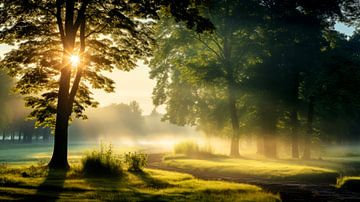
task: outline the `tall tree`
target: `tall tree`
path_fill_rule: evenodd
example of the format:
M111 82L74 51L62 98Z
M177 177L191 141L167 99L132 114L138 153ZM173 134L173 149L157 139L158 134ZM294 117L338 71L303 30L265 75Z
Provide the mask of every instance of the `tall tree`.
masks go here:
M239 92L242 82L247 79L243 72L245 69L259 61L254 52L259 51L255 39L258 33L255 31L258 19L255 13L258 4L254 1L232 1L225 0L221 1L209 1L206 8L203 9L203 13L214 23L216 30L212 33L199 34L188 31L183 28L167 22L159 29L166 30L159 33L160 46L156 55L151 64L153 68L152 73L152 77L158 79L158 84L154 92L155 98L155 104L168 104L168 112L167 116L179 116L171 112L177 109L171 106L171 101L185 101L191 97L184 93L191 93L196 96L204 96L203 91L209 90L209 86L216 86L219 100L222 96L226 98L227 108L225 112L232 128L230 155L236 157L240 156L239 149L240 127L239 106L238 102L241 95ZM191 116L192 111L196 111L199 101L190 103L189 107L177 112L186 114L182 117ZM168 71L171 75L164 73L167 69L173 71ZM179 87L176 91L174 89L175 85ZM202 110L210 110L203 107ZM168 89L167 93L163 89ZM170 93L175 91L175 95ZM205 96L200 99L206 99Z
M2 27L0 33L1 43L16 44L15 48L7 54L5 58L1 60L1 67L7 71L9 75L19 78L16 84L16 89L25 96L26 105L34 109L30 115L36 120L36 125L45 125L54 127L55 138L53 154L49 167L66 169L69 167L67 159L68 133L68 123L74 118L87 118L83 113L86 107L98 105L91 96L90 88L98 88L110 93L114 88L112 80L102 75L102 71L110 71L115 68L128 71L134 68L137 59L144 59L149 56L153 42L151 26L158 17L157 12L162 8L179 20L186 21L188 27L193 27L200 32L211 27L211 23L198 15L196 6L203 1L198 0L190 1L167 1L155 0L151 1L123 0L16 0L12 1L0 0L0 23ZM74 64L75 60L79 60L79 64Z

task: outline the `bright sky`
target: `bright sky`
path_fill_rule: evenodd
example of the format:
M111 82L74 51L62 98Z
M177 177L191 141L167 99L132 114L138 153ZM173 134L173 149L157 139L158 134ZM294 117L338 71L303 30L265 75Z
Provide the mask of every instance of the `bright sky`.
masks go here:
M113 72L106 75L113 79L116 83L115 93L106 93L100 90L95 90L94 93L95 98L99 101L101 106L105 106L114 103L128 103L134 100L138 102L145 115L150 113L154 107L152 103L152 91L155 86L155 81L149 78L149 67L141 62L138 62L138 67L131 71L127 72L116 70ZM164 112L163 108L159 107L158 112Z
M95 90L94 93L95 99L100 102L100 106L105 106L109 105L113 103L128 103L134 100L139 103L144 115L149 114L154 107L152 103L152 90L155 85L155 81L149 78L149 67L139 62L137 68L129 72L124 72L117 70L107 75L116 82L116 86L115 93L108 94L100 90ZM336 23L335 28L339 31L348 35L352 35L355 29L347 26L341 23ZM0 45L0 57L10 49L10 47L5 45ZM161 107L157 110L160 112L164 112L164 108Z

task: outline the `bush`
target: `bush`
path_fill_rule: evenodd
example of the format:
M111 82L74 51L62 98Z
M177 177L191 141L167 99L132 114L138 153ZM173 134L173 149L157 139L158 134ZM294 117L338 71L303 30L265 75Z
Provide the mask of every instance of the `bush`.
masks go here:
M132 152L127 152L129 153L125 153L125 163L127 164L128 168L129 171L133 171L135 172L142 171L142 168L146 166L147 166L147 155L142 153Z
M174 150L175 154L180 154L193 155L197 155L199 152L199 147L197 143L192 141L187 141L179 143L174 146Z
M106 146L103 144L100 145L100 150L95 150L87 154L86 155L82 160L82 170L81 170L84 175L91 176L120 176L122 172L121 166L121 162L119 156L115 155L112 148L112 145Z

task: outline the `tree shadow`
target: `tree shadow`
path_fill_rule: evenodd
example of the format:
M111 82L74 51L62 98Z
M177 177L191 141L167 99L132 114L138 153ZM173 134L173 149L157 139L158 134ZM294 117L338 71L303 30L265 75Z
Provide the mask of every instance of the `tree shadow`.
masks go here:
M144 182L147 187L155 189L162 189L171 187L174 185L172 185L167 182L157 179L153 178L149 173L142 171L138 171L134 172L133 170L132 174L138 177Z
M125 173L120 174L122 175L116 176L83 176L83 178L86 182L92 189L94 193L92 194L91 199L93 199L103 201L129 201L126 199L133 197L133 196L136 191L136 189L135 189L130 186L129 187L129 182L128 175Z
M37 191L35 195L31 197L32 200L41 201L55 201L59 199L61 193L64 191L63 188L66 177L67 171L63 170L49 169L48 174L43 182L38 186Z

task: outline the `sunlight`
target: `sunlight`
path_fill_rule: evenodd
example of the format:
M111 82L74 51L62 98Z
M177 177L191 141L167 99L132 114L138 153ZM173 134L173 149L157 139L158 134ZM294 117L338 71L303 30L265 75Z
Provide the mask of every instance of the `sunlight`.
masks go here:
M70 58L71 65L74 67L77 67L80 62L80 57L77 55L71 55Z

